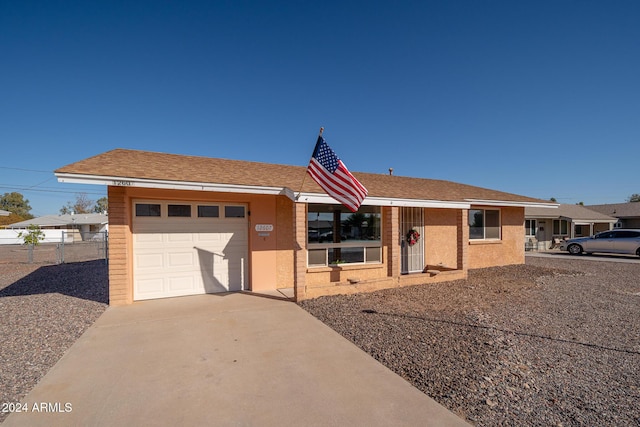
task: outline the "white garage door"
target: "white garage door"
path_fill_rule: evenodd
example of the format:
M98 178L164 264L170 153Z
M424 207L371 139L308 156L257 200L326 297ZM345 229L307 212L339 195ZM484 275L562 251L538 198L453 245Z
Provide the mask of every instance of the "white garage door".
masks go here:
M133 260L134 300L139 300L241 290L245 289L248 251L246 207L241 205L136 200L134 204L133 221Z

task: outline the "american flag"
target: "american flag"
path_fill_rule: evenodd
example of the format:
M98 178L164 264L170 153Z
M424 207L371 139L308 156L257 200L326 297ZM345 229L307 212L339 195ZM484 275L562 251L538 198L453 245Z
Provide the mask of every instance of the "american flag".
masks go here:
M350 173L345 165L328 145L323 137L320 135L318 139L307 171L320 187L330 196L348 208L351 212L356 212L364 199L367 195L367 189Z

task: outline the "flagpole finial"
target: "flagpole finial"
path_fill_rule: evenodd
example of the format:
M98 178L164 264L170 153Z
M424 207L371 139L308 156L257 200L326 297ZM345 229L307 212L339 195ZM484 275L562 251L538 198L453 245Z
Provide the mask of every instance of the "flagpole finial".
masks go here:
M324 129L324 127L321 127L319 133L320 136L322 136Z

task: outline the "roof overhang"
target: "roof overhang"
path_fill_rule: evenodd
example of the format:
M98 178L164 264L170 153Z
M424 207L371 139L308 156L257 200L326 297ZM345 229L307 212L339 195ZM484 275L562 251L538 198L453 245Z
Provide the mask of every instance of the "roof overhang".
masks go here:
M260 194L271 195L284 195L294 200L294 192L288 188L278 187L256 186L232 184L223 184L196 182L162 180L108 176L85 175L61 173L56 173L59 182L68 183L101 185L125 187L153 188L160 189L188 190L220 192Z
M371 197L366 197L361 205L368 206L388 206L411 207L467 209L470 207L470 204L465 202L428 200L393 198ZM341 204L326 194L310 193L301 193L296 201L307 203Z
M615 224L617 221L617 219L573 219L569 217L563 216L559 218L571 222L575 225L590 225L600 223L604 223Z
M549 202L550 203L538 202L514 201L485 200L477 199L465 199L469 204L474 205L490 206L507 207L531 207L542 208L557 209L560 204Z
M283 195L293 200L305 203L339 204L336 200L324 193L301 193L296 197L294 191L286 187L257 186L251 185L210 183L124 177L114 176L79 174L59 172L55 174L59 182L66 183L102 185L110 186L183 190L272 195ZM380 197L368 197L363 201L363 205L376 206L418 207L431 208L468 209L473 205L512 207L529 207L558 208L557 204L547 203L505 201L470 199L463 201L449 201Z

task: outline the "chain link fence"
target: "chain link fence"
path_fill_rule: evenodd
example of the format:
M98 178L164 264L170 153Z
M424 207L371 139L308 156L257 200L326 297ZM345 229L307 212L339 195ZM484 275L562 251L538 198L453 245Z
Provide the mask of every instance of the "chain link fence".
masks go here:
M23 263L56 264L86 261L103 259L106 263L108 259L108 232L82 232L78 230L57 230L61 233L59 238L48 238L38 245L33 246L18 243L16 239L0 239L0 263Z

